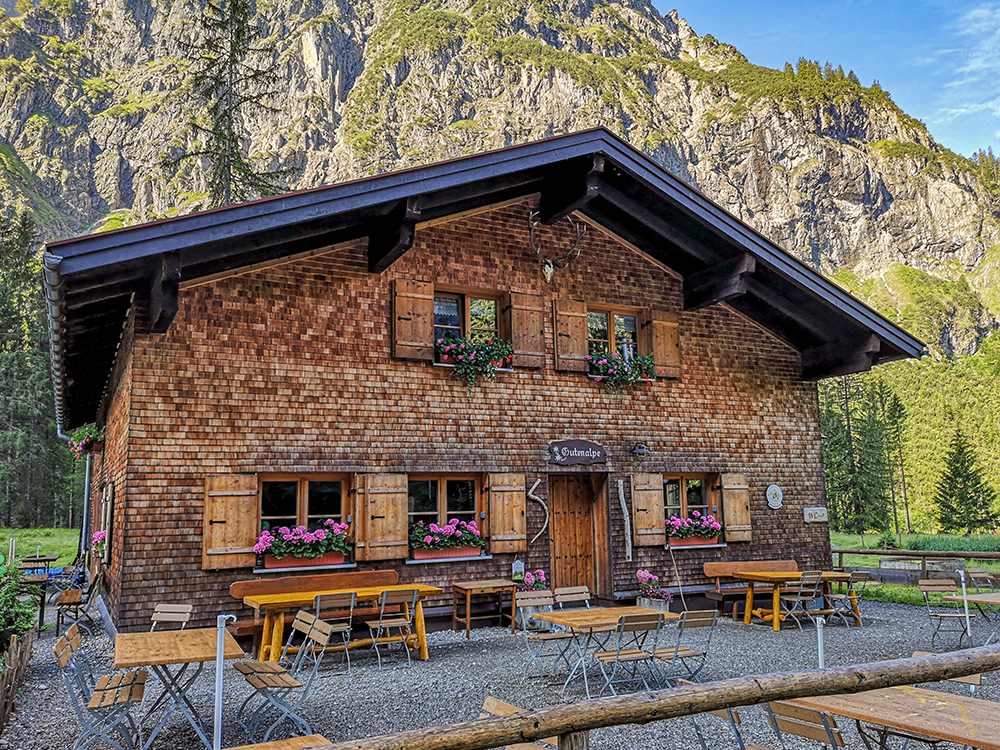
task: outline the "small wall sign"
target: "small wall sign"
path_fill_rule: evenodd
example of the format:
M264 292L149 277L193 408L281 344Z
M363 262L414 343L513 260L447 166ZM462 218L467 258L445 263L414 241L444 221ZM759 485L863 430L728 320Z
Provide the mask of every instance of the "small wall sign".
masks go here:
M766 496L769 507L773 509L778 509L782 507L783 493L779 486L775 484L771 484L766 491Z
M587 465L607 462L607 456L605 448L599 444L583 440L564 440L550 443L548 463L565 466L570 465Z
M828 510L824 507L808 507L804 509L804 519L806 523L813 523L828 522Z

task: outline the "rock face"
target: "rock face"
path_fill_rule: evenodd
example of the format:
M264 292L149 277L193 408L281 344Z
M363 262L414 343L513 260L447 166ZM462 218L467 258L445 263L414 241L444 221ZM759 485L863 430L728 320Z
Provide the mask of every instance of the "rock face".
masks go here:
M880 88L863 88L855 78L808 64L781 72L753 66L732 47L698 35L674 12L664 18L645 0L568 0L557 5L539 0L278 0L258 6L282 84L275 110L248 119L248 150L261 167L289 169L283 186L292 191L599 125L616 132L783 247L828 273L849 268L860 278L875 278L896 263L952 281L967 277L980 304L970 328L945 334L943 353L974 350L982 334L996 328L1000 306L988 291L998 276L996 203L972 164L935 144L923 125L901 112ZM44 0L25 16L0 22L0 76L4 83L0 122L1 189L7 206L28 205L35 210L47 238L84 232L92 225L131 223L198 208L205 191L205 162L179 157L198 148L199 132L190 122L203 108L190 94L191 45L198 42L198 9L187 3L129 0Z

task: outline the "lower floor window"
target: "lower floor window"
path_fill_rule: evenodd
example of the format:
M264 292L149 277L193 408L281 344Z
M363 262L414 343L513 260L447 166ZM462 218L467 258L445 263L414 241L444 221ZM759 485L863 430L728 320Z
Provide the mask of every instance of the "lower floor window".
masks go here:
M444 525L454 518L467 522L476 520L476 499L478 495L478 482L476 478L458 477L419 477L411 475L408 479L408 526L419 523Z
M710 499L710 485L709 478L704 475L665 475L663 480L664 505L667 519L671 516L690 517L695 512L705 515L717 513L717 504Z
M283 475L262 477L260 484L260 529L302 525L312 528L318 527L323 520L330 519L343 522L345 514L345 497L346 477L339 475L311 475L307 477Z

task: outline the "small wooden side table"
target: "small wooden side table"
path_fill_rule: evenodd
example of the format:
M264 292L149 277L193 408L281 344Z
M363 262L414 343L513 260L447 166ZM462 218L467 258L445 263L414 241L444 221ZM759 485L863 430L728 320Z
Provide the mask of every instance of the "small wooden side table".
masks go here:
M489 579L491 580L456 582L452 582L453 604L453 630L458 630L459 624L465 624L467 640L471 637L471 621L481 619L492 619L499 616L495 614L475 616L471 615L472 597L476 595L496 594L498 611L501 624L503 616L509 617L511 624L511 632L515 633L515 593L517 585L514 581L501 579ZM509 616L503 610L503 596L509 590L511 597L511 607ZM459 617L459 599L464 599L465 608L463 617Z

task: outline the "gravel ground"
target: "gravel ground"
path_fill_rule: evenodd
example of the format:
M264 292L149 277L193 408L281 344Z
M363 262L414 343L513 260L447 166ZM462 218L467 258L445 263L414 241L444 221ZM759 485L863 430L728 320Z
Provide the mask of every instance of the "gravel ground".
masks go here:
M582 688L562 694L560 685L540 686L537 680L521 681L526 655L522 637L498 628L476 629L468 642L462 634L446 631L429 634L430 661L416 663L409 669L381 672L364 655L354 659L352 675L321 674L302 712L315 731L336 742L451 723L476 718L484 698L491 695L528 709L585 699ZM56 638L51 630L38 639L31 668L14 716L0 741L0 750L59 750L71 748L80 729L51 650ZM709 659L699 678L704 682L746 675L814 668L817 663L816 633L810 626L800 633L792 624L778 634L762 623L748 627L724 618L716 630ZM932 629L924 610L902 604L864 603L865 627L861 629L832 625L826 629L826 665L837 666L902 657L918 649L929 650ZM632 725L596 730L590 737L594 750L625 748L697 748L689 719L677 719L642 726ZM226 670L223 747L245 745L247 737L232 717L249 690L231 665ZM175 713L153 747L194 750L203 746L180 715ZM779 745L766 725L761 708L742 709L746 744ZM207 668L189 695L210 723L215 670ZM84 641L99 674L111 671L112 642L101 633ZM1000 700L999 679L988 675L976 695L991 700ZM849 721L841 721L850 747L861 747ZM987 632L984 622L974 624L975 643L981 643ZM947 682L933 687L951 692L963 692L966 687ZM955 637L948 635L943 647L956 648ZM339 667L339 657L330 657L331 665Z

